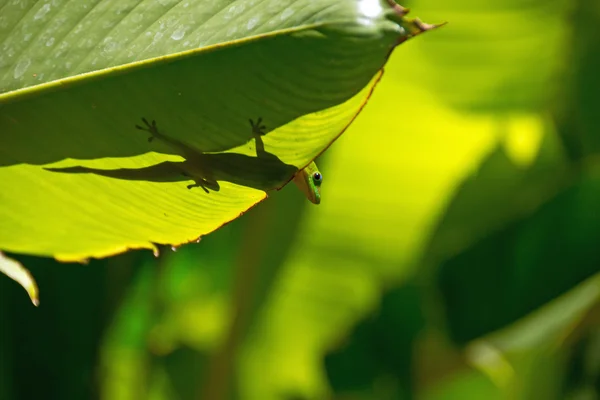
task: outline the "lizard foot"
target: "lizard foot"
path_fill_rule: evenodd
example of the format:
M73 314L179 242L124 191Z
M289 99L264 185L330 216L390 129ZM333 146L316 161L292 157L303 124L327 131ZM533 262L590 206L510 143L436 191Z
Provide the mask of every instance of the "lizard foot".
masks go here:
M209 190L204 186L204 182L200 182L196 181L196 183L188 185L187 184L187 189L191 189L196 187L200 187L208 194L209 194Z
M215 185L211 185L210 181L207 180L202 178L196 178L192 177L189 173L183 172L183 176L187 177L193 180L194 180L194 184L187 185L187 189L191 189L197 187L201 187L208 195L209 193L209 189L208 191L207 186L210 188Z
M156 123L154 119L150 124L146 118L142 118L143 123L144 121L145 127L136 124L135 126L137 129L145 131L150 133L152 135L148 138L148 142L152 142L155 137L159 135L158 129Z
M262 117L259 117L256 122L255 124L252 119L248 119L252 129L252 133L255 135L261 136L265 134L264 130L266 129L266 125L261 125L262 121Z

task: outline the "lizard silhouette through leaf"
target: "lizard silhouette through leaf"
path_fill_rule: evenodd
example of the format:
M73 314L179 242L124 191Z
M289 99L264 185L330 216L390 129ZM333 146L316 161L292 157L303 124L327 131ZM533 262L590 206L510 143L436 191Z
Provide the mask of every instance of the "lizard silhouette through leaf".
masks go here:
M260 125L262 118L257 119L257 125L251 121L257 152L256 157L235 153L204 153L180 141L169 136L158 128L156 121L149 122L146 118L141 118L145 126L135 125L136 129L151 133L148 142L159 141L168 146L175 154L184 158L183 162L169 161L142 168L101 169L79 166L60 168L44 168L53 172L81 174L87 173L124 180L158 182L180 182L194 180L193 184L186 185L189 189L200 187L208 194L210 190L219 191L220 187L218 181L225 181L265 191L275 189L281 186L297 172L298 168L283 162L276 155L266 152L262 139L265 127Z

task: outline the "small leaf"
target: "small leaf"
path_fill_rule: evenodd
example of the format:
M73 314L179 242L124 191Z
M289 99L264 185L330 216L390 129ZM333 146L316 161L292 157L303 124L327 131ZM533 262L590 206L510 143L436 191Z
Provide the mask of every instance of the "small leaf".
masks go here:
M8 257L1 252L0 253L0 271L20 284L27 292L32 302L35 306L39 306L39 296L37 284L29 271L19 262Z

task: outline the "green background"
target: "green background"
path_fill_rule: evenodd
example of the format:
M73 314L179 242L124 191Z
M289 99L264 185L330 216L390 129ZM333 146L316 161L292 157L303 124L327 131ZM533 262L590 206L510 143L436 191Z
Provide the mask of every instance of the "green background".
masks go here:
M600 6L596 0L558 1L469 1L416 0L403 5L428 22L449 21L447 26L406 42L395 50L369 103L348 130L317 160L324 177L321 205L311 205L295 187L286 186L240 218L174 253L164 246L158 259L148 251L135 251L83 265L58 263L47 259L11 254L29 268L39 284L41 305L34 308L20 286L0 275L0 399L318 399L597 399L600 386L600 172L597 165L600 99Z

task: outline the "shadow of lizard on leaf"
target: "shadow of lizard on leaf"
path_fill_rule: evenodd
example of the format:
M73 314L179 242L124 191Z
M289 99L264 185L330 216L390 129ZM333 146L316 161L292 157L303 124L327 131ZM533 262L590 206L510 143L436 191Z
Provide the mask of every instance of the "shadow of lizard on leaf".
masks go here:
M43 168L49 171L55 172L76 174L89 173L124 180L158 182L172 182L195 181L187 186L188 190L198 186L208 193L221 190L218 181L225 181L265 191L272 190L281 186L299 169L295 166L287 164L274 155L265 151L262 139L266 127L261 124L262 118L258 119L256 123L249 119L256 145L257 157L234 153L204 153L166 135L158 129L156 122L141 118L145 126L135 125L137 129L151 133L148 142L156 140L160 141L172 148L176 154L184 158L183 162L168 161L144 168L126 168L107 170L79 166L60 168Z

